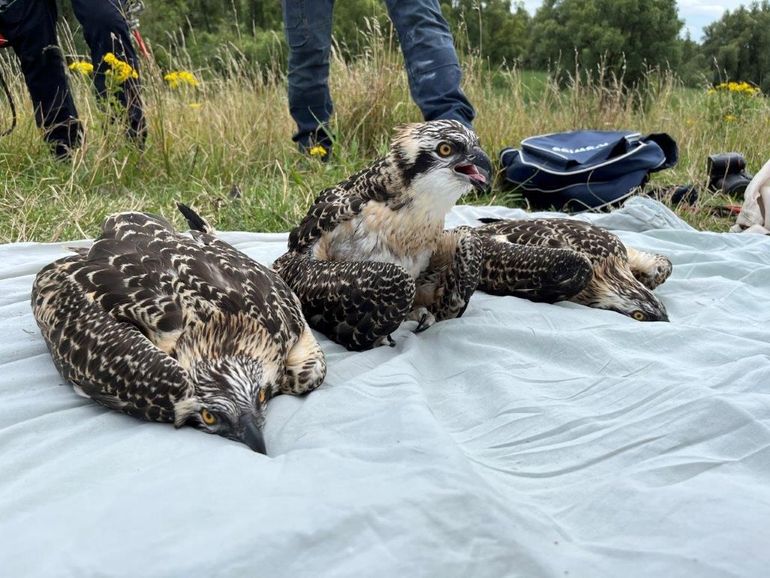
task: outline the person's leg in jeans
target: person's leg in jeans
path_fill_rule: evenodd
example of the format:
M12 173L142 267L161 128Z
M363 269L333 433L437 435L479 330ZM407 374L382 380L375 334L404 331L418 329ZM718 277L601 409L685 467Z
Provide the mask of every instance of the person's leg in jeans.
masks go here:
M138 72L138 58L132 43L130 33L120 0L71 0L75 15L83 27L84 35L91 52L91 56L94 67L94 83L98 98L103 99L109 96L106 80L106 73L110 67L104 60L105 55L111 52L119 59L130 64ZM128 78L116 91L115 96L126 111L128 124L127 135L138 144L142 146L146 137L146 124L140 94L140 82L138 78Z
M56 30L57 13L55 0L17 0L0 17L0 31L8 40L19 59L22 72L34 107L36 124L43 129L45 138L52 146L56 157L67 157L72 149L80 144L82 129L68 84L62 55L58 45Z
M398 34L406 65L411 95L421 111L425 120L452 119L471 127L476 113L459 86L462 75L449 27L441 12L438 0L386 0L387 9Z
M288 96L290 113L297 125L297 131L292 139L305 151L316 144L320 144L330 151L331 140L327 125L333 111L333 105L329 90L328 78L331 47L332 21L334 0L282 0L285 32L289 48L288 81Z

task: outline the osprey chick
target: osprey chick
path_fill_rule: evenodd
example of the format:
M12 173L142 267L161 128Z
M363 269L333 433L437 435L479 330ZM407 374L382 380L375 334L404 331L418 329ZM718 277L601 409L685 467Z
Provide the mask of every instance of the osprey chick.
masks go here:
M60 374L81 394L106 406L142 419L186 425L245 443L253 450L266 453L262 431L268 399L278 393L302 394L319 386L325 375L325 358L302 314L298 300L276 274L219 239L205 221L186 206L179 207L195 230L190 237L175 233L170 224L161 218L135 212L112 215L104 222L102 234L90 248L56 261L42 269L34 281L32 296L33 313Z
M460 197L473 189L487 189L491 164L473 132L456 121L441 120L403 126L397 132L387 156L335 186L321 192L303 220L290 234L288 251L272 265L300 298L306 316L311 325L350 349L363 350L379 344L407 318L419 321L418 330L423 330L435 321L460 316L477 284L481 245L469 228L444 232L444 218Z
M616 311L639 321L669 321L665 307L651 291L666 280L672 271L672 263L664 256L643 252L624 245L617 236L602 228L577 220L556 218L550 219L540 218L529 220L510 220L480 219L487 224L474 229L482 239L484 255L479 288L489 293L513 295L536 301L554 302L561 300L568 300L592 307Z

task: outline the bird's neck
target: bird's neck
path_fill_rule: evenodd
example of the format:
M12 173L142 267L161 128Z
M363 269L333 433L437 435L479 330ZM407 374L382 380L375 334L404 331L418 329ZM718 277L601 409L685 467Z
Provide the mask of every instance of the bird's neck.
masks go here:
M395 161L389 155L376 161L370 166L351 176L347 183L350 188L356 188L364 200L388 203L397 203L403 186Z
M207 320L197 322L188 327L177 343L175 352L177 360L182 367L190 369L201 361L228 357L265 358L273 355L277 356L275 342L270 336L264 326L252 317L244 313L230 314L215 311Z
M444 190L429 179L413 178L407 185L401 176L403 172L394 158L387 156L353 177L351 186L365 192L365 203L356 217L342 224L323 238L314 249L316 258L340 260L359 259L398 263L415 275L422 270L441 239L446 214L451 208L459 195L453 190Z

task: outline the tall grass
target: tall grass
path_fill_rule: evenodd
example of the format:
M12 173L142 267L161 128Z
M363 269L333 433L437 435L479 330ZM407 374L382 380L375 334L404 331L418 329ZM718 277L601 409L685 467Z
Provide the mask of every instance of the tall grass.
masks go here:
M146 62L141 72L150 134L144 152L126 144L120 124L111 122L93 98L89 79L72 76L71 83L87 133L84 144L67 163L53 160L39 134L17 65L9 50L0 54L0 71L9 82L20 111L18 129L0 141L0 173L3 177L0 198L0 241L54 241L95 235L105 214L136 208L164 215L182 225L173 208L175 199L194 205L222 230L286 231L301 218L314 195L383 154L394 125L420 120L420 113L410 98L402 60L392 36L372 25L364 32L369 39L365 55L352 61L334 53L330 82L336 109L333 127L337 139L333 161L326 165L298 153L290 139L294 128L288 113L285 85L279 62L251 63L225 45L216 72L206 69L192 70L200 80L198 87L172 91L163 81L163 71ZM760 99L750 115L727 122L709 117L706 91L685 90L670 74L651 74L637 95L630 95L617 83L595 74L574 74L567 86L559 86L545 74L515 69L490 69L476 58L464 60L465 90L478 112L476 128L490 156L532 134L582 128L628 128L646 132L669 132L679 143L681 157L677 168L656 175L654 180L665 185L689 183L705 184L707 154L733 150L744 152L750 167L759 167L769 155L770 116L766 99ZM708 211L680 210L683 216L701 228L724 229L730 223L711 217ZM169 54L177 69L191 69L181 40ZM471 202L513 204L518 199L500 191ZM64 30L64 50L68 57L76 57L70 35ZM8 108L0 104L0 124L9 122ZM702 195L702 205L717 204L723 200Z

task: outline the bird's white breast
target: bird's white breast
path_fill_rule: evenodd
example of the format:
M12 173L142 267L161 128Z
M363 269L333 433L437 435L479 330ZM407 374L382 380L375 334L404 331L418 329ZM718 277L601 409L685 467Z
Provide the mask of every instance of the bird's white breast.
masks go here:
M402 266L415 280L427 266L443 227L443 214L440 221L428 218L424 214L409 209L393 210L379 203L373 203L365 207L360 214L325 235L315 246L313 252L314 257L320 259L347 261L369 261L393 263Z

